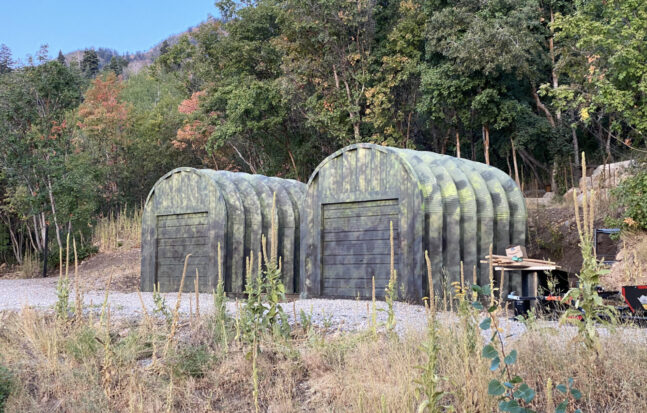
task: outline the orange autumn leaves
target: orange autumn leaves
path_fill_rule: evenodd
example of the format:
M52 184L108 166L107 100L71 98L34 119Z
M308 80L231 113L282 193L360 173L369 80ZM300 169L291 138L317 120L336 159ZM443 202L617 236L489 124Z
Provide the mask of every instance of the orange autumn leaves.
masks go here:
M124 133L129 124L129 109L126 103L119 99L120 93L124 87L121 76L117 76L112 72L103 78L98 77L93 81L91 86L86 93L84 102L80 106L78 112L78 119L77 126L91 136L97 138L116 141L123 144Z

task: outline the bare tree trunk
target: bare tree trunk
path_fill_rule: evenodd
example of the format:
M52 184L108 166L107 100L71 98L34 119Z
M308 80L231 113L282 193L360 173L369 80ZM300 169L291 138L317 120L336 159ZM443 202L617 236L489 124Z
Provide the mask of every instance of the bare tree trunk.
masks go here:
M534 99L538 110L542 111L545 115L550 124L554 129L556 125L555 121L552 115L548 109L541 101L535 87L533 86L532 85L531 92L531 93Z
M408 143L410 136L410 130L412 114L414 112L409 112L409 114L407 120L407 127L405 140L404 144L404 148L407 148Z
M572 129L572 136L574 155L574 163L576 168L579 168L580 164L579 155L579 145L577 135L576 126L572 126L571 131ZM575 114L573 109L572 114L573 119L575 119Z
M23 252L25 241L24 234L14 228L14 226L10 217L7 216L2 218L2 222L4 223L7 228L9 232L13 255L20 266L23 262Z
M58 223L56 211L55 204L51 182L50 176L47 176L48 192L50 200L51 211L52 211L54 222L56 232L56 236L59 249L62 250L62 244L60 234L60 228Z
M293 169L294 167L295 174L298 180L300 181L300 178L299 173L292 153L288 148L287 151L290 158L292 165Z
M471 141L471 160L474 161L476 160L476 155L475 146L474 137L472 134Z
M483 125L484 143L484 148L485 164L490 165L489 151L490 145L489 130L489 126L486 124Z
M605 149L607 156L606 163L610 163L613 162L613 157L611 153L611 139L612 135L611 130L611 124L613 120L610 116L609 121L609 125L607 133L607 136L605 144Z
M359 114L351 110L348 110L350 120L353 126L354 136L355 140L357 141L361 140L360 127L360 118ZM349 105L352 104L352 96L348 82L344 80L345 89Z
M550 9L550 26L551 35L549 39L549 49L551 60L551 65L552 85L554 90L558 88L558 75L556 71L556 62L554 46L554 31L553 27L554 19L554 15L552 7ZM561 112L557 109L555 115L559 123L561 120Z
M456 134L455 132L456 138L456 156L457 158L461 158L461 151L460 140L459 131L457 127L456 130Z
M521 157L525 164L529 166L529 167L533 173L538 184L543 186L543 182L535 167L531 161L529 161L524 154L524 152L520 150L519 153Z
M517 186L521 187L519 177L517 160L516 153L515 145L513 140L511 139L512 154L514 167L514 175Z
M32 215L32 218L34 226L34 232L35 236L32 240L32 244L35 239L35 244L34 246L37 251L41 251L42 249L42 245L41 238L39 235L39 230L40 226L38 224L38 219L37 215Z
M557 188L557 183L558 165L557 160L554 160L552 169L551 174L551 192L555 192Z

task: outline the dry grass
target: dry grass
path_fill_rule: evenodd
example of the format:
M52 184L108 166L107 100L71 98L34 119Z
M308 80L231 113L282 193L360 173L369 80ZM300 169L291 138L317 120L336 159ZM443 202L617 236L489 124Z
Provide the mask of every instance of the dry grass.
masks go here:
M253 411L251 346L231 340L225 349L209 316L182 321L167 353L162 351L170 335L166 323L116 322L108 327L96 317L67 322L25 308L21 313L0 313L0 362L13 373L15 385L6 407L10 411ZM259 341L258 366L261 410L278 412L305 411L343 411L388 412L415 411L420 401L415 380L426 357L420 346L426 338L425 332L411 332L401 337L367 332L341 333L326 336L311 331L285 339L268 336ZM576 407L593 412L629 412L647 411L647 401L644 396L647 380L637 369L647 364L647 349L643 343L602 339L602 357L596 358L576 344L563 341L554 329L535 329L510 346L519 350L519 359L513 370L538 392L532 406L537 411L551 411L546 400L546 383L550 377L554 386L572 377L584 396ZM439 386L445 393L440 404L453 406L458 411L496 411L496 400L487 394L487 384L495 375L480 356L480 345L471 351L462 323L441 326L438 334ZM553 391L554 405L561 401L558 391ZM156 351L157 362L151 364L152 352Z
M34 278L40 275L42 270L42 264L36 255L32 251L28 249L25 253L23 259L23 263L19 267L20 278Z
M105 217L99 218L94 228L92 240L92 243L98 247L100 252L108 252L117 250L121 248L135 248L141 246L141 229L142 209L137 209L129 211L126 207L117 214L111 214Z
M633 232L625 231L619 243L619 250L616 259L618 260L611 268L611 272L602 278L602 283L605 289L616 290L620 288L624 285L638 285L647 284L647 233L643 232Z

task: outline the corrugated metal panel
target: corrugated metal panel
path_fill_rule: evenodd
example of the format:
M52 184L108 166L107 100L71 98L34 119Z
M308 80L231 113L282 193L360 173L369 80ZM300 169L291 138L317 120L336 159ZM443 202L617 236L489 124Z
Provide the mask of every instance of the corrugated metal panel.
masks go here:
M321 215L321 206L327 203L369 201L391 197L399 200L400 209L399 230L399 247L402 270L399 285L408 297L419 298L428 292L423 256L425 250L429 250L436 291L441 288L441 273L447 273L446 285L459 280L461 260L466 268L466 278L471 280L472 269L477 266L480 283L487 282L487 266L479 264L491 245L495 252L502 252L511 243L525 245L526 213L524 200L520 190L509 176L498 169L475 162L429 152L392 148L369 144L356 144L342 149L325 159L313 173L309 180L302 223L302 259L301 274L305 292L314 296L322 294L321 282L328 261L325 247L317 244L324 224ZM367 208L365 216L355 218L350 225L359 232L362 226L371 224L371 210Z
M302 204L306 186L296 181L223 171L201 170L190 168L179 168L168 173L158 181L151 191L145 204L142 228L142 266L141 287L143 291L151 291L154 284L159 283L161 291L176 291L179 287L184 259L187 253L191 253L185 284L188 291L194 288L193 279L197 267L200 275L200 290L211 293L217 283L217 245L221 245L225 291L242 292L245 286L244 260L252 251L256 254L261 251L261 234L269 235L272 219L278 224L279 252L283 266L283 280L289 293L295 292L297 288L295 268L298 269L299 233L299 209ZM272 218L272 204L276 193L276 209Z
M329 296L354 297L372 297L372 277L376 277L376 296L383 296L389 279L390 269L390 227L393 223L395 263L399 261L398 241L399 237L398 227L399 223L399 203L397 199L329 204L323 205L322 254L322 294Z

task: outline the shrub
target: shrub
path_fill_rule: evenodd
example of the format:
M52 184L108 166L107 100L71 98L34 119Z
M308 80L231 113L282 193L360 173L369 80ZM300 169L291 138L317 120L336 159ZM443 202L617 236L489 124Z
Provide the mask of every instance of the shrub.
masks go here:
M623 221L623 226L636 229L647 229L647 170L641 168L633 176L629 177L622 181L618 187L613 190L613 193L617 199L619 204L624 208Z
M14 387L14 379L13 375L9 369L4 366L0 364L0 413L5 412L5 404L11 393Z
M184 376L188 376L196 378L201 378L209 368L213 359L208 347L204 345L200 345L196 346L189 346L181 348L177 353L176 357L172 357L173 360L171 364L173 373L179 377Z

